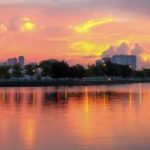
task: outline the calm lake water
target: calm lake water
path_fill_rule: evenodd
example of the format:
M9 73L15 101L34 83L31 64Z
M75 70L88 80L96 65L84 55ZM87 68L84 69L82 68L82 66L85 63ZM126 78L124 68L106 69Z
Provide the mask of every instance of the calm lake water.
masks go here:
M55 88L57 87L29 88L0 88L0 150L150 150L150 84L133 84L131 85L100 86L82 87L63 87Z

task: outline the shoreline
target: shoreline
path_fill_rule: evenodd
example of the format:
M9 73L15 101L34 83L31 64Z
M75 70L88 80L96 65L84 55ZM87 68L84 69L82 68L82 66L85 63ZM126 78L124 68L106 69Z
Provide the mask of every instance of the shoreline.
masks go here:
M46 87L50 86L48 87L55 86L86 86L103 85L115 85L126 84L143 83L150 83L150 79L134 79L130 80L126 79L127 80L123 79L125 80L113 80L107 81L109 80L99 81L86 81L82 80L76 81L77 80L67 81L59 81L61 80L55 81L20 81L22 80L18 81L12 81L8 80L0 81L0 87Z

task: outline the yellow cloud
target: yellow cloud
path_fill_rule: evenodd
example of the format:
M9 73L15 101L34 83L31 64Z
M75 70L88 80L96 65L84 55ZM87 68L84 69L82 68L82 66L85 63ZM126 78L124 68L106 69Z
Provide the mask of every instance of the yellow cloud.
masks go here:
M101 44L101 45L86 41L79 41L77 42L73 42L70 47L74 50L75 53L81 55L85 56L94 55L98 56L102 55L102 54L109 46L109 44Z
M21 25L21 29L24 33L25 32L33 31L36 27L35 23L28 18L24 18L22 23Z
M7 26L3 24L0 24L0 32L6 32L7 30Z
M86 33L90 32L91 29L97 26L105 24L112 22L113 22L114 18L112 17L107 17L103 18L99 20L90 20L81 25L79 25L71 27L75 33L83 34Z
M140 57L144 62L150 62L150 55L148 55L144 53L145 54L141 54Z

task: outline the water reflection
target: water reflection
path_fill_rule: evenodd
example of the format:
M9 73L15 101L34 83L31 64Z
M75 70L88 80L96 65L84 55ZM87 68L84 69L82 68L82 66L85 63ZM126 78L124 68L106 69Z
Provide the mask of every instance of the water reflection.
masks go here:
M150 149L150 145L148 140L150 137L150 128L149 130L150 123L149 119L150 113L150 84L135 84L131 85L105 86L81 87L62 87L56 88L52 87L34 88L0 88L0 142L0 149L6 149L37 150L62 149L66 150L77 149L84 149L88 150L99 149L134 149L139 148Z

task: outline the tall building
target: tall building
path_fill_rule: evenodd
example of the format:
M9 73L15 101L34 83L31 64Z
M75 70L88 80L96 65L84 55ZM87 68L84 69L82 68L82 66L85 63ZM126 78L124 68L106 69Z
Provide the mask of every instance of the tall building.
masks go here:
M13 66L17 64L17 58L9 58L7 61L7 65Z
M12 59L10 58L8 59L7 60L7 65L11 66L12 64Z
M19 56L18 59L18 63L22 66L24 66L25 62L25 60L24 56Z
M111 60L112 63L123 65L127 65L131 67L132 69L136 70L137 65L137 61L136 56L132 55L114 55Z

